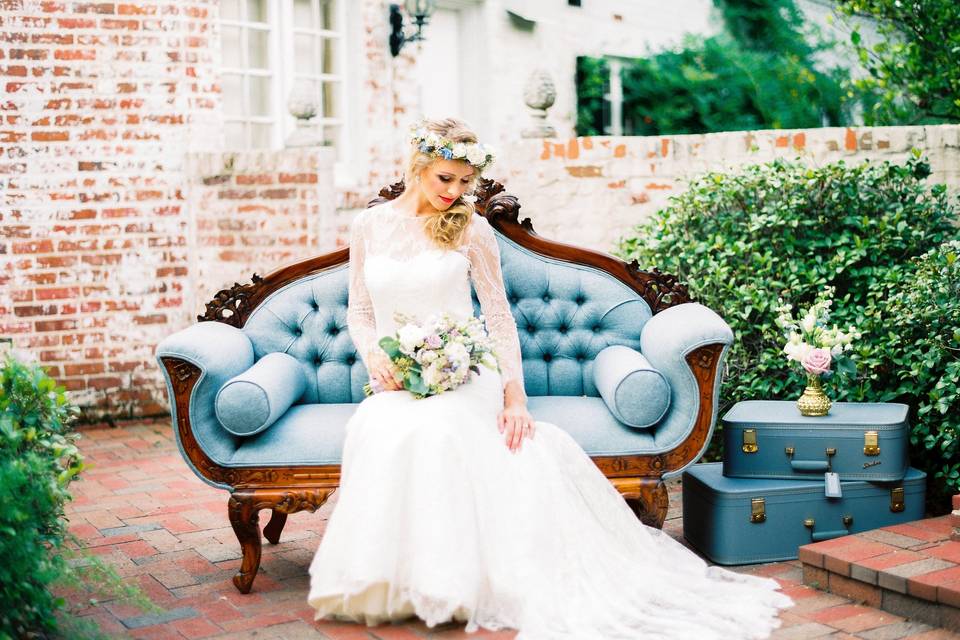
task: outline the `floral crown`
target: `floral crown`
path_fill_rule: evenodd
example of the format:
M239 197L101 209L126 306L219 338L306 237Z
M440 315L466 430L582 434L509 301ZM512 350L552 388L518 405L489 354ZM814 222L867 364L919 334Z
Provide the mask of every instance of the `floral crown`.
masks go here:
M418 148L420 152L449 160L463 160L476 167L482 171L495 161L495 153L493 147L478 143L455 142L430 131L426 127L426 121L422 120L411 125L410 143Z

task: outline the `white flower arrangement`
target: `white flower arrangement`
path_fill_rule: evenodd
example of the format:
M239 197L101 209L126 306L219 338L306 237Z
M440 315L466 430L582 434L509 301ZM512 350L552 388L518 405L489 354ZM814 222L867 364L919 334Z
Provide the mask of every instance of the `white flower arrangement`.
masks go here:
M787 340L783 350L788 360L797 362L807 374L828 376L832 376L834 364L838 372L852 375L857 370L850 353L854 341L861 339L862 335L853 325L843 332L836 324L829 326L830 310L833 304L834 287L826 287L823 292L812 305L797 318L792 315L793 306L780 299L776 324L782 329Z
M418 148L423 153L450 160L463 160L476 167L482 171L495 161L496 157L495 151L492 146L479 143L472 143L454 142L426 129L424 120L411 124L410 143Z
M432 315L421 323L400 313L393 316L399 327L394 335L381 338L379 343L395 365L394 378L417 398L422 398L452 390L468 381L472 374L480 374L479 365L498 371L492 342L484 329L484 316L461 319L452 317L448 314ZM369 396L381 390L378 384L369 383L364 386L364 393Z

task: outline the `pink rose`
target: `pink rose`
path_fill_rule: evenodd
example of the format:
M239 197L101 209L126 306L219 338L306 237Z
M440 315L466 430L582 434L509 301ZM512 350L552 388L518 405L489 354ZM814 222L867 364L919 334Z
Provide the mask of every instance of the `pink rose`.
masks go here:
M434 333L428 336L425 341L428 346L433 349L436 349L442 346L442 340L439 335Z
M831 350L824 348L816 348L809 351L807 355L802 359L801 364L806 371L812 374L820 374L827 373L830 369L832 359Z

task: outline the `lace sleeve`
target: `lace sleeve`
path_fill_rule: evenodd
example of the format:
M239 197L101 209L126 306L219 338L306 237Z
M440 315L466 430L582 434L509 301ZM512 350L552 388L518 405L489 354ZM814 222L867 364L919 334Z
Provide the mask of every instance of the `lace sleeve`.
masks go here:
M370 296L364 280L363 270L366 248L361 223L364 214L360 213L352 222L350 235L348 277L349 282L347 318L348 331L365 365L369 366L369 357L374 349L379 349L377 342L375 316Z
M516 323L507 300L501 269L499 249L493 230L485 218L476 214L472 222L467 254L471 266L470 273L485 320L487 329L493 341L504 384L512 380L517 380L523 390L523 379L521 353Z

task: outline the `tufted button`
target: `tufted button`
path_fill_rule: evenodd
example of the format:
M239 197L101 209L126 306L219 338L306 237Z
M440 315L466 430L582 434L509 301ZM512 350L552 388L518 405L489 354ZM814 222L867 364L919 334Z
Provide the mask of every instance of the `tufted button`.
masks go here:
M334 327L330 328L329 333L332 335L338 335L340 331L341 330L337 327Z
M545 362L549 362L553 359L552 358L551 354L547 353L546 353L544 354L543 355L543 359Z
M600 327L598 326L594 326L593 328L592 326L592 330L595 334L596 333L600 331Z
M299 326L298 326L293 329L293 333L298 336L302 334L302 328Z
M578 355L576 359L577 359L578 362L583 362L585 359L586 358L582 355Z
M509 298L511 303L515 303L514 304L518 303L518 297L514 295Z
M318 356L314 358L314 365L319 367L322 363L322 361L319 356Z
M544 294L542 298L542 299L544 302L548 302L550 301L550 297L548 294Z
M348 356L346 360L347 365L352 365L356 363L356 358L353 356Z
M311 302L311 306L314 310L318 310L319 309L319 305L318 304L315 300Z
M576 304L581 305L585 302L585 298L582 296L577 296L575 300Z
M527 332L531 334L535 332L535 327L532 325L528 325L526 329L527 329Z
M564 325L561 325L559 328L559 332L563 334L567 333L568 328Z

